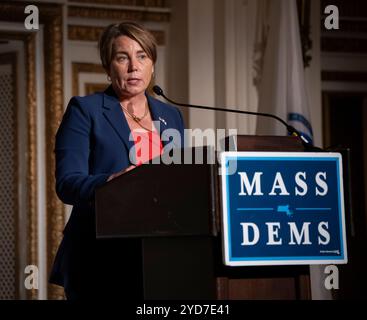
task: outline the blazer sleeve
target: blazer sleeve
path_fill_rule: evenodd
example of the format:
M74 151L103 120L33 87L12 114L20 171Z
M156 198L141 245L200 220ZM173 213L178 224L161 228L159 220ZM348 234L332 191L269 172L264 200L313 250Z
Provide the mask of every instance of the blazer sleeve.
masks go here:
M91 117L87 109L83 106L78 98L74 97L70 101L59 128L56 137L55 149L56 163L56 192L61 201L67 204L74 205L91 201L94 197L95 188L106 182L110 174L109 173L93 175L89 174L90 140L92 125Z

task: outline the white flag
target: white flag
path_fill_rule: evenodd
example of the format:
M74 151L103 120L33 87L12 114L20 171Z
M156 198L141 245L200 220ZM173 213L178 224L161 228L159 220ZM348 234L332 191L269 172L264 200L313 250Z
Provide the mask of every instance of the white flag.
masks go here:
M259 112L271 113L278 116L297 129L308 141L312 142L313 138L312 128L309 119L310 119L307 94L305 84L303 63L297 11L296 0L272 0L268 2L269 11L268 29L265 25L266 37L265 50L262 62L261 80L259 86ZM257 133L265 135L286 135L287 131L284 126L276 120L258 117L257 126Z

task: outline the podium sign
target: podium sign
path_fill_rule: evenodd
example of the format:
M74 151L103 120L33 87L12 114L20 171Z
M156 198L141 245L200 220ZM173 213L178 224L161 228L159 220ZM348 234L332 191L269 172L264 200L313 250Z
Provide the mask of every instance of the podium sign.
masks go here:
M222 211L223 231L224 261L226 265L235 266L266 265L340 264L347 262L342 171L342 159L339 153L270 152L223 152L221 156L222 193L223 213Z

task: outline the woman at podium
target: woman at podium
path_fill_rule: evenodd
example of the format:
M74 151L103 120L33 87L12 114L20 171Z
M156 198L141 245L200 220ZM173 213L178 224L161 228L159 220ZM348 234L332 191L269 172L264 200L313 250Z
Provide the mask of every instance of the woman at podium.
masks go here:
M161 154L166 142L163 138L164 130L175 129L180 134L181 140L176 142L177 147L182 146L184 126L181 114L177 108L163 103L149 95L147 91L154 75L154 68L157 58L156 41L150 32L140 25L132 22L109 25L101 35L99 46L101 61L111 85L103 92L81 97L73 97L69 103L57 133L55 146L56 162L56 190L59 198L65 203L73 206L70 218L64 230L64 236L56 255L50 278L50 282L64 287L66 299L110 298L127 299L142 298L141 260L141 243L137 240L96 240L95 227L94 192L97 187L115 178L137 166Z

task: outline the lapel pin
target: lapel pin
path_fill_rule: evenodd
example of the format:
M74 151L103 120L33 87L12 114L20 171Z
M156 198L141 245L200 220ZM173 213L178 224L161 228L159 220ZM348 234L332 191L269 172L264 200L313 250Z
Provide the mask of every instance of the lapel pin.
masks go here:
M167 126L167 123L163 118L159 117L159 120Z

